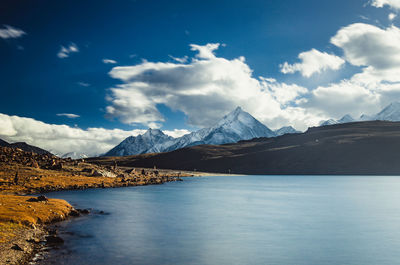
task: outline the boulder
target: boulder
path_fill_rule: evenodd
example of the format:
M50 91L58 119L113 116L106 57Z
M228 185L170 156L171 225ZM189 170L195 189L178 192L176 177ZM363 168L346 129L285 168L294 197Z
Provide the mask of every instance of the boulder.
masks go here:
M46 242L49 244L63 244L64 242L64 241L61 237L54 235L48 235L50 236L46 236Z
M11 248L11 249L19 251L25 251L25 248L20 247L18 244L14 244Z

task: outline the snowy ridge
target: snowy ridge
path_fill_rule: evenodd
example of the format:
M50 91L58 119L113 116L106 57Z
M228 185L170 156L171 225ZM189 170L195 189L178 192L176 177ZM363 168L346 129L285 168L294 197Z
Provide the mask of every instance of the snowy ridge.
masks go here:
M166 135L161 131L157 129L148 129L145 134L136 136L137 137L131 136L127 138L118 145L105 154L105 156L124 156L136 154L140 154L154 152L161 152L163 148L163 145L167 145L173 142L174 138Z
M400 102L395 102L393 103L392 103L386 107L380 112L373 117L374 120L396 121L400 121Z
M70 153L66 153L60 156L62 158L81 159L88 158L88 156L86 154L82 153L72 152L68 152Z
M162 131L149 129L144 135L140 135L135 137L131 136L127 138L118 145L105 154L105 156L123 156L148 153L161 152L166 152L175 150L186 147L203 144L220 145L218 144L234 143L242 140L246 140L263 137L274 137L281 134L298 132L291 127L284 127L286 131L282 130L278 134L261 123L248 113L237 107L234 111L223 117L220 121L210 128L204 128L178 138L173 138L165 135Z
M351 115L347 114L340 119L338 120L331 119L324 121L323 120L320 124L320 126L327 126L336 124L340 124L353 122L357 121Z
M376 114L372 116L363 114L357 119L352 118L352 117L348 114L344 116L339 120L330 119L328 120L320 122L320 126L332 125L359 121L369 121L378 120L387 121L391 121L395 122L400 121L400 102L393 102L384 108L383 110Z
M276 137L277 136L281 136L286 134L290 134L301 133L301 132L296 130L291 126L286 126L281 128L277 130L275 130Z

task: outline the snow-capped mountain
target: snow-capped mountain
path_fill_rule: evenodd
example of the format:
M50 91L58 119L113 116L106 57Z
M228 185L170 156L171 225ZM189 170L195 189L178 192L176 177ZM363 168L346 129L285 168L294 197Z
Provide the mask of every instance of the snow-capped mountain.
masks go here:
M400 121L400 102L394 102L392 103L386 107L380 112L373 117L373 120L377 120L394 121Z
M224 117L212 127L199 130L175 139L164 134L159 130L153 130L149 129L144 135L140 135L136 137L131 136L126 139L107 153L106 156L122 156L147 153L171 151L185 147L203 144L209 144L216 145L237 142L241 140L247 140L262 137L273 137L277 134L261 123L248 113L239 107Z
M72 152L68 152L70 153L66 153L62 155L61 154L61 158L68 158L77 159L88 158L88 156L86 154L82 153Z
M320 122L320 126L324 126L333 125L338 123L337 120L332 119L328 119L330 120L322 121Z
M375 120L390 121L397 122L395 121L400 121L400 102L393 102L387 106L381 111L373 116L364 114L360 116L357 120L348 114L344 116L339 120L330 119L326 121L321 121L320 126L330 125L337 124L353 122L360 121L371 121Z
M238 106L234 111L225 116L216 124L212 127L203 129L178 138L175 144L165 150L170 151L189 146L203 144L220 145L218 144L233 143L242 140L247 140L262 137L273 137L277 135L274 132L261 123L248 113L244 111Z
M373 120L373 116L369 116L369 115L362 114L358 120L361 121L368 121Z
M264 137L272 137L276 136L274 132L267 127L261 123L248 113L244 111L239 107L234 110L234 111L223 117L215 126L211 127L208 134L203 139L204 143L209 144L218 144L231 143L236 142L242 140L247 140L255 138Z
M356 121L351 115L347 114L340 119L338 120L331 119L324 121L323 120L320 124L320 126L327 126L336 124L340 124L354 122Z
M296 130L291 126L286 126L284 127L283 127L279 129L274 131L276 136L281 136L287 134L301 133L301 132Z
M118 145L106 153L104 156L125 156L130 155L147 153L156 152L162 152L164 148L172 144L175 138L165 135L161 130L155 129L148 129L143 135L139 135L135 137L131 136L127 138Z
M337 121L338 124L346 123L355 122L355 120L351 115L347 114L346 115L342 117L342 118Z

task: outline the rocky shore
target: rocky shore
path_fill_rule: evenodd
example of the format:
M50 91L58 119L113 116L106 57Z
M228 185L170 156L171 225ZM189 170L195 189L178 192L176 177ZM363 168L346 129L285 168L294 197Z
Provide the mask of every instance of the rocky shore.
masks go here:
M50 154L39 154L31 152L26 152L18 148L0 147L0 264L27 264L38 257L34 255L44 246L62 243L62 239L58 236L54 230L49 230L49 225L59 222L71 217L75 217L88 213L88 211L75 209L65 200L51 199L44 196L30 197L25 195L40 194L56 191L96 188L110 188L149 185L160 184L172 181L180 181L183 176L194 176L190 173L184 172L137 168L120 167L115 163L108 165L103 165L88 163L84 160L61 159Z

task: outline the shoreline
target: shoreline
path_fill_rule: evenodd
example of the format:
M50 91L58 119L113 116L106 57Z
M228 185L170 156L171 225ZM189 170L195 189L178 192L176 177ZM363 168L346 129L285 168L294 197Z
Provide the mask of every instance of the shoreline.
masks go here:
M0 221L0 236L6 232L12 235L10 240L0 240L0 264L28 264L31 262L35 262L35 258L44 257L40 254L44 248L53 247L63 243L63 239L57 235L57 230L51 228L64 221L71 220L89 214L89 210L85 210L75 209L69 202L59 199L48 198L42 195L38 196L40 194L45 194L51 192L75 190L121 188L128 187L154 185L160 185L166 182L183 181L179 178L170 178L166 181L161 181L142 183L127 183L123 185L117 185L105 187L89 186L82 186L70 189L66 188L55 189L51 188L40 193L26 194L0 194L0 212L3 212ZM11 198L18 200L17 205L23 207L22 212L24 212L28 209L35 209L38 203L49 212L53 212L55 215L47 220L43 220L39 217L28 216L24 219L19 216L8 220L4 217L4 208L8 208L14 211L15 207L9 203ZM54 202L55 200L63 203L67 210L60 213L48 206L48 202ZM45 197L46 201L33 201L40 197ZM6 237L3 235L0 239Z
M46 154L42 155L17 149L2 147L0 153L0 264L26 264L33 260L42 247L46 247L52 241L63 241L50 228L53 224L84 214L70 205L68 201L35 196L52 192L70 190L82 190L98 188L113 188L152 185L159 185L167 182L182 181L182 177L193 177L227 175L214 173L192 171L170 170L166 169L121 167L114 162L110 165L103 165L88 163L83 159L73 160L69 158L63 159Z
M169 171L150 169L121 168L116 165L110 166L94 165L82 160L63 159L47 154L41 155L16 148L0 147L0 264L27 264L41 248L39 247L55 241L61 241L55 233L51 234L50 225L65 220L70 217L74 217L84 214L75 209L66 200L53 199L37 195L66 190L83 190L97 188L111 188L150 185L155 185L173 181L182 181L181 177L195 175L177 171Z

